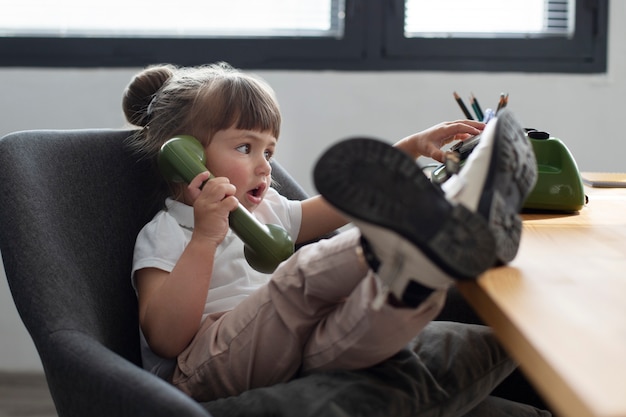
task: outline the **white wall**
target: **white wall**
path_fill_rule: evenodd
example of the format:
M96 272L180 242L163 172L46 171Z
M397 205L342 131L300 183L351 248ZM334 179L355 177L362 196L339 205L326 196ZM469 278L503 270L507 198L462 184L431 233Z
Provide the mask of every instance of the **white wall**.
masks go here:
M514 73L366 72L257 72L276 89L283 113L284 119L277 159L312 193L310 174L316 158L326 146L338 139L359 134L373 136L392 141L441 121L461 118L462 114L452 96L454 90L466 98L472 93L476 95L483 108L495 106L500 92L509 92L509 106L526 126L548 131L565 142L573 154L581 170L610 171L626 171L626 141L621 137L626 86L626 30L620 23L626 19L626 2L611 1L609 32L609 66L607 74L595 75L532 74ZM0 136L15 130L48 128L124 127L121 109L121 93L130 78L138 69L9 69L0 69ZM10 298L3 272L0 273L0 370L39 370L40 365L32 344L19 319Z

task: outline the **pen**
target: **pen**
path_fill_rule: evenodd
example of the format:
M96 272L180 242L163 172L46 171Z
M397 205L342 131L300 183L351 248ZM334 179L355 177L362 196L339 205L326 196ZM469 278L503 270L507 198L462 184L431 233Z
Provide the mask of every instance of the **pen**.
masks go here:
M505 96L505 93L501 93L500 96L500 98L497 106L496 113L506 106L508 103L508 92Z
M471 120L475 120L474 119L469 111L463 102L460 96L455 92L453 93L455 100L456 100L467 119Z
M484 118L484 114L478 102L478 101L472 93L471 96L470 102L473 108L476 113L478 120L482 121Z

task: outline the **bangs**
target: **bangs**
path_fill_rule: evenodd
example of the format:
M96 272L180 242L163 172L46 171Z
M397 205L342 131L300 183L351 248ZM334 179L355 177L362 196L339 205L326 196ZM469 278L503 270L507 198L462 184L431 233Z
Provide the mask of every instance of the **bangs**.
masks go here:
M232 107L236 114L236 128L247 130L267 131L271 132L274 137L279 138L281 118L279 109L273 93L270 89L257 81L246 78L238 78L236 81L236 87L232 89ZM234 124L235 120L231 120Z
M233 127L239 129L266 132L270 132L277 140L280 132L281 118L279 107L271 89L258 80L239 74L228 76L213 81L200 91L195 101L194 108L188 120L196 120L195 127L211 137L215 132Z
M250 130L263 132L267 131L271 132L272 136L278 139L280 131L281 118L278 109L272 106L262 105L255 105L250 102L248 106L244 103L238 110L238 114L231 125L235 125L236 128L244 130Z

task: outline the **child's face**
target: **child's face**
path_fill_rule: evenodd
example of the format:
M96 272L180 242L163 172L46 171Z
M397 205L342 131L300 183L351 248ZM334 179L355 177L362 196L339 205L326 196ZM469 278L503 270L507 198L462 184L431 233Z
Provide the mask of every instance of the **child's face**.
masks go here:
M277 140L271 133L236 129L232 127L225 130L218 131L205 149L207 157L207 168L215 177L227 177L237 190L236 196L243 206L252 211L260 204L271 182L271 167L269 162L276 148Z

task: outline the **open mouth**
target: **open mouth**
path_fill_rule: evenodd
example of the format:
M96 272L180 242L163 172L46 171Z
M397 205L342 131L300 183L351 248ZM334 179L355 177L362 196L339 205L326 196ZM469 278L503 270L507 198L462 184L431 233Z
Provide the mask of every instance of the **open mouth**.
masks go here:
M263 195L266 187L263 183L257 187L252 189L247 192L248 195L256 204Z

